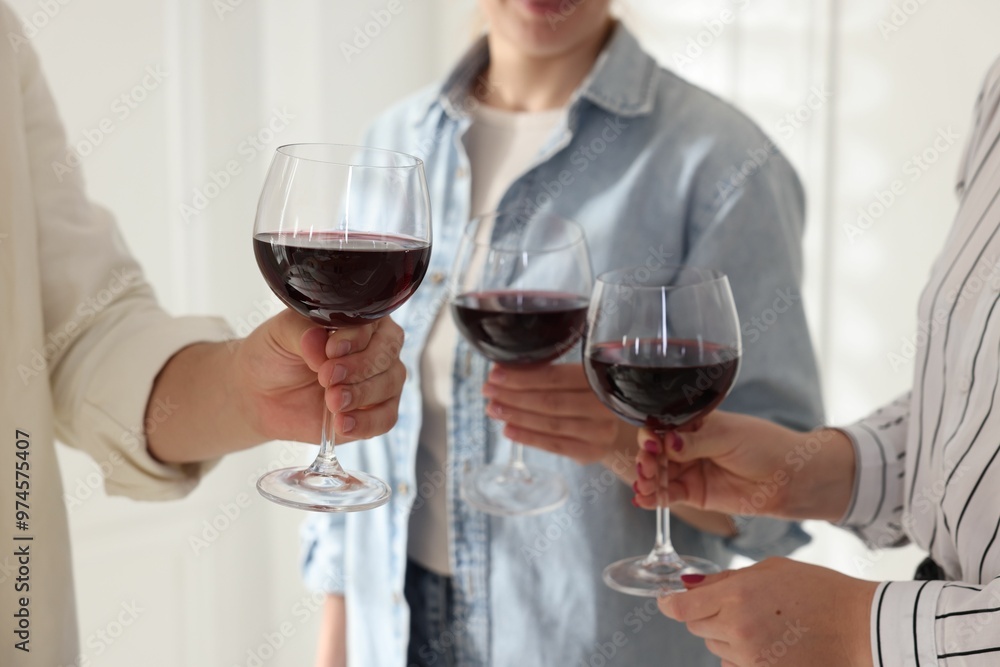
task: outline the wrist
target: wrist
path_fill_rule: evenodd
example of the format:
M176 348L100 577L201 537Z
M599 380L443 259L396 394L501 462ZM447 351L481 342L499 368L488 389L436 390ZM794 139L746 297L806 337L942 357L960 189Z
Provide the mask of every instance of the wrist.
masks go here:
M853 585L847 588L849 599L845 600L843 609L847 612L841 616L841 636L845 638L850 667L873 667L873 660L871 642L871 613L874 597L879 585L876 581L853 580Z
M797 441L786 457L791 482L786 503L791 519L819 519L835 523L841 519L847 511L853 491L855 472L855 456L853 443L844 432L833 428L822 428L799 434Z

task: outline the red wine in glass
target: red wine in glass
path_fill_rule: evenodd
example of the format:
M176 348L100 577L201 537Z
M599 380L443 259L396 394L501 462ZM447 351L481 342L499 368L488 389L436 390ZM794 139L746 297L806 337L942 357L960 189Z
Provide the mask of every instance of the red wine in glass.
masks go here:
M460 331L483 356L496 363L523 366L548 363L568 352L581 338L585 325L589 298L564 292L549 292L538 290L494 290L460 295L452 303L453 316Z
M669 339L665 341L658 339L633 340L629 343L600 343L588 350L585 359L585 370L596 393L605 404L612 405L617 414L636 425L660 431L681 426L707 414L721 403L733 385L740 367L738 350L728 346L691 340Z
M255 235L253 242L255 254L260 271L271 288L290 307L319 325L331 328L362 325L385 316L404 303L418 287L426 271L430 256L429 242L400 235L331 231L315 233L262 233Z

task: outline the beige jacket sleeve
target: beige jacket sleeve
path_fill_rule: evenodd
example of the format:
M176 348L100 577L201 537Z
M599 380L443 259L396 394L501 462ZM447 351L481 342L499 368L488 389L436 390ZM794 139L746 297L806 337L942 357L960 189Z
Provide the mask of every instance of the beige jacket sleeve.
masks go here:
M66 136L31 44L18 42L0 61L0 67L14 66L20 86L23 144L14 148L15 155L3 156L3 161L28 178L26 210L34 209L34 220L13 221L36 229L45 337L43 346L26 367L50 378L58 438L65 443L85 451L99 463L111 463L105 486L109 494L145 499L164 499L182 496L194 487L205 466L195 465L176 466L159 464L147 452L144 435L168 418L184 400L184 396L168 397L159 405L150 406L150 420L144 423L148 399L157 374L175 352L196 341L220 341L231 335L222 320L202 318L172 318L160 308L136 261L129 253L111 216L86 198L78 160L68 154ZM16 18L7 6L0 4L0 35L15 29ZM142 178L142 164L136 164L135 177Z

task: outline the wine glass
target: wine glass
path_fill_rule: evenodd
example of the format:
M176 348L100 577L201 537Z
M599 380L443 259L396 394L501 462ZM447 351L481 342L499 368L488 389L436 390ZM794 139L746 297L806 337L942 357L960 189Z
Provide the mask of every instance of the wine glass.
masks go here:
M256 262L270 288L288 307L328 330L367 324L391 313L410 297L423 279L431 253L431 227L430 208L422 161L402 153L362 147L326 144L300 144L278 147L268 172L257 209L253 240ZM277 503L306 510L336 512L372 509L387 502L392 492L384 481L360 471L346 472L337 460L330 410L324 410L320 452L309 468L283 468L262 476L256 485L261 495Z
M574 222L543 213L532 217L515 212L495 212L473 219L466 227L451 276L452 312L457 328L476 350L491 361L502 366L529 367L550 363L574 347L583 333L593 279L590 260L583 230ZM471 505L487 513L504 516L533 515L557 508L568 498L568 485L560 474L528 466L524 460L523 445L514 442L509 462L489 464L469 472L460 487L463 498Z
M737 376L741 355L740 327L728 279L719 272L690 267L668 267L655 271L637 267L607 272L598 278L590 305L584 345L584 367L590 385L600 400L625 421L652 429L662 441L667 432L698 420L719 405L729 392ZM607 586L626 594L652 597L684 590L681 575L719 572L717 565L701 558L679 556L671 545L669 510L658 506L656 544L648 555L628 558L609 565L602 574Z

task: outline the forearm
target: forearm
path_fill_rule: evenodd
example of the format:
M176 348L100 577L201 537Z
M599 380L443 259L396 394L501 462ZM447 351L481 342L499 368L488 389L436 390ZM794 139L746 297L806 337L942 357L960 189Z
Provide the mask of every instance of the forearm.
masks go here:
M339 595L327 595L320 627L317 650L316 667L346 667L347 662L346 647L346 607L344 597Z
M733 537L736 533L735 525L729 515L718 512L697 509L686 505L678 504L670 508L671 514L692 526L704 532L724 537Z
M151 454L163 462L182 463L208 460L264 442L265 438L255 430L248 419L238 388L235 351L242 342L230 343L199 343L182 349L171 358L157 377L147 406L146 423L147 445Z

